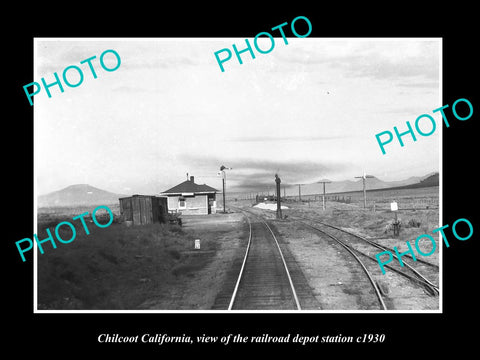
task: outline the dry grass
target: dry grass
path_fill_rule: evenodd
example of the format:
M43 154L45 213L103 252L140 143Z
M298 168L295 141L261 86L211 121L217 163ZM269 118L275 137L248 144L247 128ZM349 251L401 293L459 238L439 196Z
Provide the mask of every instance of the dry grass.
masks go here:
M303 214L303 216L346 228L355 229L367 236L376 237L393 236L393 232L385 233L386 226L394 220L394 215L390 210L390 202L397 201L399 208L397 216L401 223L400 237L406 240L413 239L422 234L430 234L432 230L439 227L439 187L430 187L428 188L392 190L387 190L367 192L367 209L363 208L363 192L345 194L352 197L352 202L348 203L333 201L326 201L327 209L323 211L321 197L317 201L289 202L284 204L291 208L283 211L283 215L288 215ZM267 217L274 218L275 212L265 212ZM373 211L373 202L377 211Z
M161 292L162 286L174 276L181 276L186 271L178 271L183 266L190 266L189 257L182 254L183 250L192 248L193 238L177 226L155 224L128 228L122 224L113 224L106 228L97 228L93 223L87 224L91 233L86 235L81 226L75 222L77 237L71 244L57 243L57 249L53 249L50 244L44 243L45 254L38 253L38 309L134 309L152 294ZM52 233L55 225L62 220L71 221L71 217L62 219L50 217L44 222L39 224L39 239L46 238L45 228L49 226ZM65 233L62 237L66 239L70 238L71 233ZM198 263L197 267L206 265Z

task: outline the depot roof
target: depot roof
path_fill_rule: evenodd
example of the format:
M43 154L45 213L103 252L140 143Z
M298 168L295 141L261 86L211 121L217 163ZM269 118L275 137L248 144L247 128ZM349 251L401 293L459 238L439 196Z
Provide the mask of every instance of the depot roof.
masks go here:
M176 194L191 193L197 194L198 193L214 193L218 192L218 190L209 186L205 184L201 185L199 184L195 184L193 180L187 180L161 193L166 194L172 195Z

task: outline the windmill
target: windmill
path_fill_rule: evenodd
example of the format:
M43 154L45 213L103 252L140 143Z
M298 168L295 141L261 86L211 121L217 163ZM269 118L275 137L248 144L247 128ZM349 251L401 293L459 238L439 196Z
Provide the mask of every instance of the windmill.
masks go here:
M357 176L354 178L362 178L363 180L363 184L364 202L364 208L366 208L366 180L367 178L371 178L375 177L371 175L367 175L364 170L364 172L363 176Z

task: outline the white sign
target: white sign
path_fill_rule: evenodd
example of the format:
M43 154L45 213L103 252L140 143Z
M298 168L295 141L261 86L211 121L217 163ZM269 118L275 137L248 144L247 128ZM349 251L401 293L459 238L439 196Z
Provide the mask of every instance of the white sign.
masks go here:
M398 206L397 201L396 203L395 201L391 203L391 211L398 211Z
M195 249L200 249L200 239L195 239Z

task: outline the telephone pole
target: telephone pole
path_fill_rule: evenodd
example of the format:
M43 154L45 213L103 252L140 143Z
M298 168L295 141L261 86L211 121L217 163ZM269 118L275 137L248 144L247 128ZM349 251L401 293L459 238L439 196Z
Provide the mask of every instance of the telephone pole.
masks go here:
M303 184L295 184L298 185L299 202L303 201L301 199L301 185L305 185Z
M368 175L364 172L363 176L357 176L354 178L362 178L363 184L364 202L364 208L366 208L366 179L368 178L372 178L375 176Z
M324 211L326 209L325 202L325 184L328 183L332 183L330 182L332 181L324 179L326 180L322 180L318 181L318 183L322 183L323 185L323 203L322 206Z

